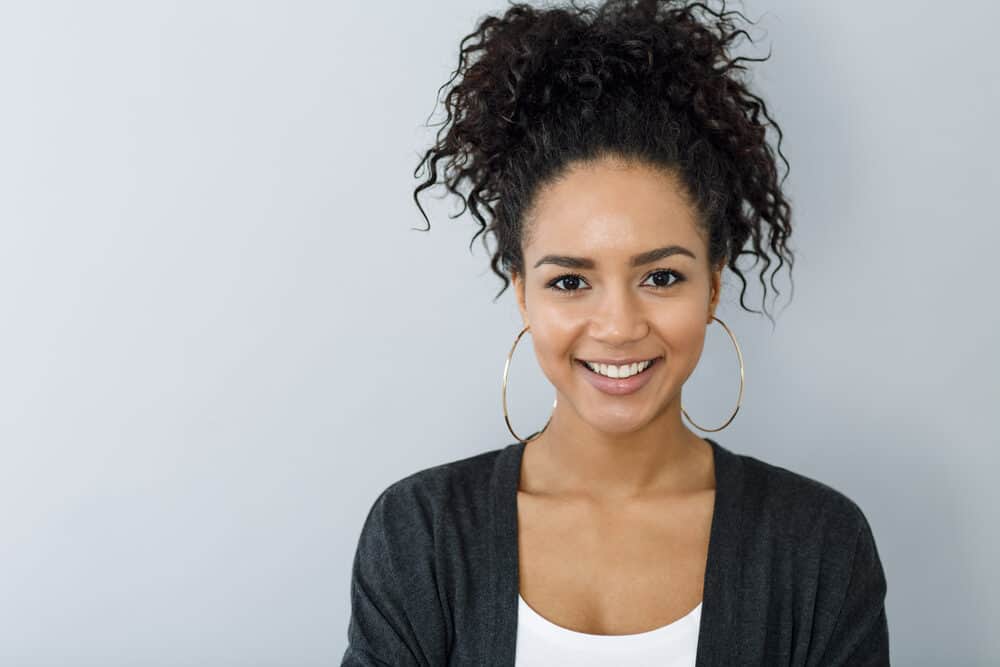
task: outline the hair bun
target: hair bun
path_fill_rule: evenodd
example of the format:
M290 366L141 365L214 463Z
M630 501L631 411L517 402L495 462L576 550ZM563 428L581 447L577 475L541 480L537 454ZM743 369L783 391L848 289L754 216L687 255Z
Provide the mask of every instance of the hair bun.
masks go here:
M742 306L747 283L735 260L743 253L763 259L762 274L772 263L767 253L777 256L776 271L795 259L788 245L791 207L778 182L775 154L766 140L768 122L778 131L777 154L781 156L781 133L760 97L751 92L740 76L745 58L730 58L728 50L735 37L750 35L735 26L730 16L746 17L735 11L714 12L705 3L668 0L608 0L596 7L563 6L539 9L520 3L511 5L502 16L487 16L461 41L459 65L442 89L451 86L443 100L447 118L413 174L427 166L428 174L412 194L429 228L430 222L419 202L419 192L440 183L459 198L464 206L481 226L472 239L491 232L499 244L490 265L507 288L510 272L523 273L524 218L539 187L574 162L611 154L644 161L676 173L690 195L708 232L710 263L725 261L744 284L739 300ZM437 164L443 160L446 168L439 181Z

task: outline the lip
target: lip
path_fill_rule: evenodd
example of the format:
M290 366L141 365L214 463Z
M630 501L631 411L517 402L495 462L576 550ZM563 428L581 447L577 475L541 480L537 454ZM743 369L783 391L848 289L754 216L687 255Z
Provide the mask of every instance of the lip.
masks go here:
M659 357L652 357L654 358L646 357L639 358L637 357L620 359L600 358L586 358L578 357L578 360L590 362L596 364L619 365L623 365L646 361L657 358Z
M643 372L624 379L618 379L606 377L592 371L580 359L576 359L576 365L584 375L585 379L594 387L604 393L617 396L627 395L637 392L650 381L662 361L662 357L655 357L652 364ZM633 361L646 361L643 359L636 359ZM627 360L618 363L629 363Z

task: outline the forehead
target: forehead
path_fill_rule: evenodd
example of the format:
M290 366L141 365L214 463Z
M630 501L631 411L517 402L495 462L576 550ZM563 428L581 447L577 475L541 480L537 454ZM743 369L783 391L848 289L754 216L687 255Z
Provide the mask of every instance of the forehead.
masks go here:
M593 256L616 257L670 243L685 245L700 255L704 253L704 243L695 212L676 176L648 165L604 159L598 162L576 164L562 175L539 190L530 214L529 231L523 249L526 257L548 252L573 250Z

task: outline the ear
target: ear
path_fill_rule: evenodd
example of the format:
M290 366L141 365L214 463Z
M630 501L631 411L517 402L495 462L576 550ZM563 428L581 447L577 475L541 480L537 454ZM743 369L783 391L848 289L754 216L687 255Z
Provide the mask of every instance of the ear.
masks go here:
M715 314L720 298L722 286L722 273L726 263L722 261L713 269L710 275L710 283L711 295L709 305L709 312L708 323L711 324L712 318Z
M511 277L519 310L521 315L524 326L529 326L526 304L525 286L523 277L518 272L512 272Z

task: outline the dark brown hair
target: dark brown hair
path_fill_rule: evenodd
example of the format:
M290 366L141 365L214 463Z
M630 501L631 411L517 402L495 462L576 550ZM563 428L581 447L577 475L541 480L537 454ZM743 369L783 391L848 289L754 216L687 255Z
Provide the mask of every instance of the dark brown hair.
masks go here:
M563 173L573 162L613 156L644 163L676 174L694 205L708 240L710 266L725 261L741 281L740 306L754 313L744 302L747 283L737 261L742 254L763 262L760 274L767 314L765 272L772 263L768 250L778 258L770 284L777 293L773 277L786 261L790 271L795 257L788 245L791 207L779 183L775 154L766 138L767 120L778 133L777 153L791 170L780 149L782 134L763 102L740 78L741 62L768 59L730 58L727 50L736 36L749 34L733 25L731 11L715 12L701 2L607 0L597 7L578 7L572 0L568 6L540 9L514 2L502 16L483 17L475 30L461 40L458 69L438 92L451 85L443 101L447 117L413 174L426 167L427 175L412 195L429 228L431 223L419 202L419 193L439 181L439 163L444 160L440 182L463 202L459 216L468 208L480 227L473 239L488 231L498 241L490 266L504 283L494 300L508 288L510 271L523 275L524 220L541 185Z

